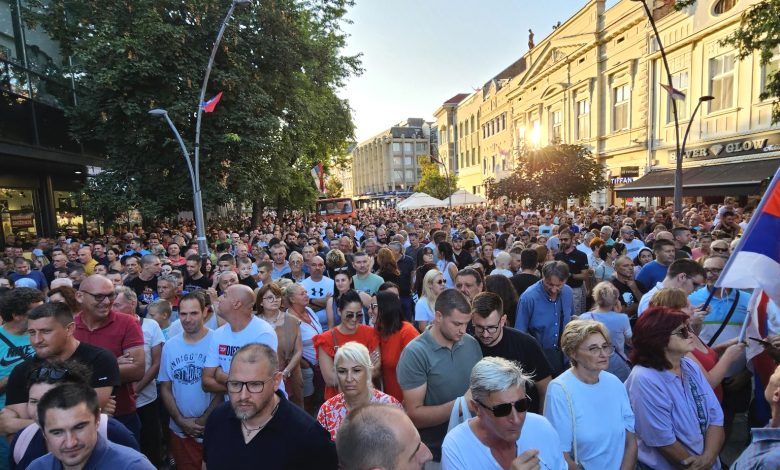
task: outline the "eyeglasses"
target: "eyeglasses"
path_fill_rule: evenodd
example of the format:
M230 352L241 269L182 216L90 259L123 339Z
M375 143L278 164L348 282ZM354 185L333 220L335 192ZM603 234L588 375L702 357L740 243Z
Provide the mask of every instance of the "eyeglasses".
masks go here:
M116 298L116 294L117 293L113 292L109 294L96 294L86 291L80 291L83 293L88 294L94 298L97 303L101 303L106 299L108 299L112 301Z
M270 378L263 381L250 381L246 382L230 380L226 381L226 387L229 393L241 393L245 385L249 393L259 393L263 392L265 383L272 379Z
M33 381L38 380L61 380L69 375L69 370L67 369L52 367L42 367L31 370L28 375L28 379Z
M615 350L615 346L611 344L608 345L600 346L591 346L586 350L590 355L594 356L598 356L602 352L608 356L612 354Z
M362 320L363 316L363 314L361 313L349 312L344 315L344 319L351 320L355 319Z
M433 282L436 284L442 285L446 284L446 281L442 279L437 281Z
M511 412L512 406L518 413L522 413L528 411L531 401L529 397L525 397L517 401L509 403L503 403L490 407L484 404L479 400L474 400L482 407L491 411L496 418L508 416Z
M673 335L678 336L684 339L688 339L691 336L692 332L689 326L684 326L683 328L675 331L670 334Z
M500 326L497 325L484 327L475 325L474 330L476 334L481 335L485 333L486 332L491 335L494 335L498 330Z
M275 301L280 300L280 297L274 296L266 296L261 299L264 301L272 302Z
M727 253L728 251L728 249L726 248L716 248L712 247L711 249L713 252L720 253Z

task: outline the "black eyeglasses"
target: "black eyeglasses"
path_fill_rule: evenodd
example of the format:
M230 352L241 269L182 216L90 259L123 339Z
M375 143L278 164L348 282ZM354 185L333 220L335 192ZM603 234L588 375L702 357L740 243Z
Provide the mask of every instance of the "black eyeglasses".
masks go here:
M493 335L498 331L499 327L498 325L494 326L482 327L483 326L474 325L474 330L476 334L481 335L485 333L486 332L491 335Z
M229 393L241 393L245 385L249 393L259 393L263 392L265 383L273 378L269 378L264 381L252 381L246 382L230 380L226 381L226 387Z
M86 291L80 291L83 293L88 294L94 298L97 303L102 303L105 299L109 298L108 299L113 301L116 297L116 293L114 292L113 292L109 294L96 294Z
M52 367L42 367L31 370L27 378L34 381L39 380L61 380L69 375L69 370L67 369Z
M688 339L691 336L692 332L690 328L691 327L685 326L683 328L672 332L672 335L675 335L680 337L684 339Z
M531 401L529 397L525 397L512 403L503 403L490 407L484 404L480 400L474 399L478 404L486 409L490 410L496 418L508 416L511 412L513 406L518 413L522 413L528 411Z

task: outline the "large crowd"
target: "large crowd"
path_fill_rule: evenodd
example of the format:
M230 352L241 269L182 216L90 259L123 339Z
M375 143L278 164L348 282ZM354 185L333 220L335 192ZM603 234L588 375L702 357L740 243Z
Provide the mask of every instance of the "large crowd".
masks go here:
M355 469L663 469L780 468L780 371L762 377L755 369L739 334L749 312L750 292L714 287L752 214L728 197L721 204L688 204L677 219L669 207L535 209L513 206L415 210L363 209L342 220L324 220L301 213L268 214L254 227L248 220L222 221L207 228L210 254L199 254L193 222L115 230L83 237L68 232L56 238L7 239L0 261L0 433L0 468ZM780 309L770 301L767 335L754 340L771 360L780 359ZM752 441L737 460L720 460L726 441L746 419L752 424Z

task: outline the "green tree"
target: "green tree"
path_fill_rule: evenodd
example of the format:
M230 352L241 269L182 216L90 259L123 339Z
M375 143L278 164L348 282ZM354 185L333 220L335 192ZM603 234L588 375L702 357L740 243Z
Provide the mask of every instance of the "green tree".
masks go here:
M214 113L204 114L201 130L200 169L205 207L210 208L228 201L253 205L256 216L265 206L306 207L317 197L306 176L314 161L328 161L328 156L340 153L354 132L348 103L335 95L348 76L361 72L358 57L342 55L346 35L340 29L351 0L320 0L314 3L291 0L258 0L237 7L219 47L208 87L207 99L220 91L225 92ZM202 78L219 24L227 11L227 0L135 0L131 2L100 2L96 0L69 0L62 2L32 0L25 16L30 23L42 26L61 46L64 57L73 57L73 66L62 64L61 73L76 80L79 106L66 109L71 121L71 133L81 141L95 141L106 150L108 169L128 174L141 212L169 215L192 207L190 180L177 143L165 122L147 115L149 108L166 108L191 151L194 137L195 113Z
M343 197L343 185L341 181L334 177L330 177L326 182L326 191L327 197Z
M513 201L529 200L536 205L554 205L571 198L584 198L594 191L605 188L608 184L602 165L595 160L588 149L582 145L555 144L539 149L524 149L516 160L513 172L507 177L497 181L491 178L485 180L488 198L494 200L504 196Z
M420 181L415 186L415 192L423 192L438 199L444 199L448 197L457 190L457 175L450 174L450 178L449 185L445 174L440 173L439 165L431 162L427 156L418 157L418 164L422 168Z

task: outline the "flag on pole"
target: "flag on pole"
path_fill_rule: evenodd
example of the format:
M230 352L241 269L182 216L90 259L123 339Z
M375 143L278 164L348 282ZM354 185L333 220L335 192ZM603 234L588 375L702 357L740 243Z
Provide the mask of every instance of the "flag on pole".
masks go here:
M321 193L325 194L325 189L323 167L321 160L311 168L311 174L314 179L315 185Z
M220 100L222 96L223 92L220 92L210 100L201 103L201 107L203 108L204 112L208 113L213 112L216 106Z
M661 84L660 86L669 94L672 99L677 100L685 100L686 96L682 91L675 89L672 85L668 84Z
M714 287L727 287L741 289L762 289L776 303L780 306L780 235L780 183L780 169L778 169L734 252L728 261Z

